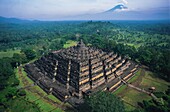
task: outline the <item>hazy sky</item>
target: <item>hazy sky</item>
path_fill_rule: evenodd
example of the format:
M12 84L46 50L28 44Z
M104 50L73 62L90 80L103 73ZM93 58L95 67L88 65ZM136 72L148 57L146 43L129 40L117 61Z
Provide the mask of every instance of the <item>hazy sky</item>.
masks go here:
M32 19L53 19L67 16L71 16L85 14L97 13L105 11L112 8L117 4L120 3L124 3L129 9L134 10L150 10L150 9L154 10L158 10L165 7L168 8L170 8L169 4L170 6L169 0L0 0L0 16L10 17L14 17ZM170 9L168 9L169 10L170 12Z

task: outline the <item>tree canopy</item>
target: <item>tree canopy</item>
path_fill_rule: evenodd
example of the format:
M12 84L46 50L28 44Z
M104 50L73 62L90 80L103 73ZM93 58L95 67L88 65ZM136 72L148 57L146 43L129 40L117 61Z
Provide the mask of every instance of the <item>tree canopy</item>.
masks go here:
M123 103L120 99L112 94L113 93L108 92L104 92L100 91L101 92L98 92L92 95L93 96L86 97L84 103L79 106L78 109L81 112L123 112L125 111Z

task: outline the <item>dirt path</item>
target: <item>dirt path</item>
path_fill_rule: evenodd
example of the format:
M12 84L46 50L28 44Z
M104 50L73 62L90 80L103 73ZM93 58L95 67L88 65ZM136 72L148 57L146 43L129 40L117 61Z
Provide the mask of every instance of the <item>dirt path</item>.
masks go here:
M57 109L57 108L61 108L63 110L67 110L65 109L69 108L62 103L59 103L54 101L47 97L49 95L45 95L44 97L44 94L35 89L31 89L32 86L28 87L28 86L33 84L29 84L29 82L26 78L26 76L25 78L22 72L22 67L21 65L18 69L19 76L22 80L24 87L27 87L25 88L24 89L33 93L33 94L37 94L41 97L40 98L33 101L32 102L38 101L39 99L43 99L43 100L51 105L52 105L56 108L53 109L53 111Z
M122 79L122 83L123 81L126 86L127 84L127 87L120 93L117 95L120 96L122 98L125 103L132 106L133 107L138 108L142 108L140 107L139 106L135 104L136 105L129 103L131 102L128 102L124 99L123 99L126 93L127 92L123 92L124 91L130 91L132 89L136 90L142 93L146 94L150 96L157 102L161 102L155 95L147 90L146 90L142 88L140 88L142 84L141 85L142 81L142 78L145 78L151 81L154 81L158 83L162 83L161 82L151 79L147 78L146 76L147 76L146 72L148 72L148 68L146 68L142 66L140 70L141 70L139 75L135 81L131 83L129 83L125 81ZM166 85L168 84L163 84Z
M138 88L139 83L136 83L136 85L128 83L128 82L121 78L120 77L121 82L122 82L129 87L134 89L142 93L144 93L150 96L155 100L158 101L158 98L152 93L146 90L139 87ZM140 76L144 76L145 74L145 70L143 69L142 68ZM143 81L142 80L142 78L140 78L139 82Z
M140 86L140 84L142 81L142 77L145 76L145 72L142 68L140 74L138 77L135 82L130 83L135 86ZM122 92L118 94L121 98L122 97L127 93ZM131 88L126 87L123 91L129 91Z

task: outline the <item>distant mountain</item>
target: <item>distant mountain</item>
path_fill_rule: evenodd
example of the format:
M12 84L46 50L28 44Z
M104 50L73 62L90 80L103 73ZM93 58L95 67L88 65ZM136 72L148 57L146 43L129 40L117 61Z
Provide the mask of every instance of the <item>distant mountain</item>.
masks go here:
M100 13L92 14L83 15L79 16L76 16L69 18L66 19L71 20L69 19L73 20L136 20L141 18L140 16L140 12L135 11L131 11L127 8L129 7L127 7L122 4L119 4L110 9L106 11Z
M0 22L7 23L22 23L31 22L28 20L24 20L16 18L8 18L0 16Z
M123 5L124 4L121 4L117 5L111 9L105 12L115 12L113 11L125 10L129 8Z
M72 17L65 18L63 19L70 20L169 20L170 18L170 14L167 7L151 9L143 10L139 10L133 9L133 10L122 4L119 4L110 9L100 13L94 14L89 14L76 16Z

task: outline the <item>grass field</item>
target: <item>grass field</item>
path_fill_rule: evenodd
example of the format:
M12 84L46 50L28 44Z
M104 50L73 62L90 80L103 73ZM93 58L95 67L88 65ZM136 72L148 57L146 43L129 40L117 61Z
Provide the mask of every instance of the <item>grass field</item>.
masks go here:
M52 112L63 112L60 108L56 108L56 105L54 105L49 102L40 96L45 96L48 94L46 93L38 86L34 86L32 87L31 87L27 89L25 89L27 96L26 94L26 99L28 99L28 101L33 102L39 106L41 111L43 112L47 112L53 110ZM17 77L20 81L20 87L28 86L29 85L33 84L33 81L26 76L26 74L23 70L22 68L22 75L23 75L22 77L20 73L19 75L18 69L15 69L16 75ZM59 104L61 103L60 100L57 99L57 98L52 95L48 95L47 97L53 101ZM27 86L26 84L27 82Z
M170 85L170 84L162 79L155 77L153 73L149 71L148 70L145 74L145 75L142 80L141 83L141 87L144 88L148 88L152 86L156 87L156 91L164 91L168 89L168 85Z
M63 47L66 48L77 45L77 42L76 41L68 40L66 43L66 45L65 43Z
M153 86L155 87L157 92L159 92L167 90L168 86L169 84L170 86L170 83L167 82L159 78L155 77L153 73L144 69L139 69L139 70L133 78L128 81L130 83L140 88L144 88L144 89L148 90L148 88ZM119 95L117 96L121 97L124 102L126 110L127 111L131 111L137 108L141 108L138 106L138 102L142 102L144 100L149 100L152 98L149 95L139 92L133 89L126 86L127 85L122 85L124 86L121 86L118 90L113 93L114 94Z
M20 53L20 50L7 50L6 52L2 51L0 53L0 59L4 57L12 57L14 53Z
M26 112L39 112L39 111L35 105L27 101L24 101L26 100L19 98L21 99L13 99L12 103L11 101L10 103L10 107L11 107L9 111L7 112L23 112L20 110L26 110Z

